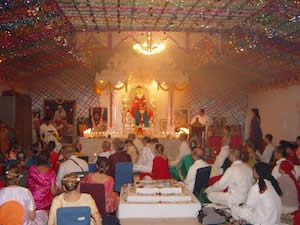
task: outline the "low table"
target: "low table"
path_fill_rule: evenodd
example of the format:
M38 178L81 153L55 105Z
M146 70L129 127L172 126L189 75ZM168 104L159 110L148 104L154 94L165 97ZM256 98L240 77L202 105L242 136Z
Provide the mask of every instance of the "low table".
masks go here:
M194 197L192 193L190 193L192 200L184 202L160 202L156 203L146 202L126 202L126 196L128 185L124 185L121 191L120 202L118 212L118 216L120 219L133 218L196 218L199 210L201 209L201 203Z

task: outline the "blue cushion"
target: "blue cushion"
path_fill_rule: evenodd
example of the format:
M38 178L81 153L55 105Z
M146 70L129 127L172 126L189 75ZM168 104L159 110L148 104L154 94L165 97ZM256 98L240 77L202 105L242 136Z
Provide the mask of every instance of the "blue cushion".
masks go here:
M94 164L88 164L89 170L89 172L96 172L97 170L95 162Z
M121 187L125 184L127 184L132 183L133 177L133 164L128 162L122 162L116 164L115 181L115 188L116 192L120 192L121 191Z
M58 208L57 211L57 225L90 225L91 215L91 211L90 207L86 207L68 207Z

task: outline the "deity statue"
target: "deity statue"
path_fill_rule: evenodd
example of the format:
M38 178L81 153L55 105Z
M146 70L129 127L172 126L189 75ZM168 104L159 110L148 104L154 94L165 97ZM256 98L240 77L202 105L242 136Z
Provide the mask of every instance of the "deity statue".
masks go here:
M152 116L152 112L151 109L147 108L147 102L146 98L144 94L144 89L140 86L139 85L136 89L136 95L133 100L132 105L131 111L130 112L132 116L135 120L135 124L136 126L140 126L149 127L149 122Z

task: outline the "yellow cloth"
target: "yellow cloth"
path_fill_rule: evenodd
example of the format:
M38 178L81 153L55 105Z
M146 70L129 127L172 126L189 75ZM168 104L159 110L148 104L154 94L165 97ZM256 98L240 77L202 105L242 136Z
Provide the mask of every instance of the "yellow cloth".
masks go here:
M136 149L134 146L130 145L129 147L128 145L127 152L131 157L132 162L135 163L136 163L138 156Z
M54 198L50 209L49 216L48 225L56 225L56 212L58 208L65 207L74 207L87 206L91 208L91 214L93 217L97 217L95 215L99 214L96 204L93 198L89 194L85 194L81 193L80 199L76 201L72 202L65 201L64 198L64 193ZM95 223L93 219L91 219L91 225L95 225Z

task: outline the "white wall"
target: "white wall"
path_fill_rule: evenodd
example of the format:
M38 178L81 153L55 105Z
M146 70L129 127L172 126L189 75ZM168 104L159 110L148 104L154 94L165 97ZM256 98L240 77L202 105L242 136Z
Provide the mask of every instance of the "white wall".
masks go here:
M300 135L300 86L294 86L287 89L281 89L273 90L262 92L254 93L250 93L248 97L248 112L252 108L256 107L259 108L262 120L262 129L264 134L271 133L274 137L274 143L277 144L282 139L294 141L296 136ZM249 125L249 119L248 122Z

